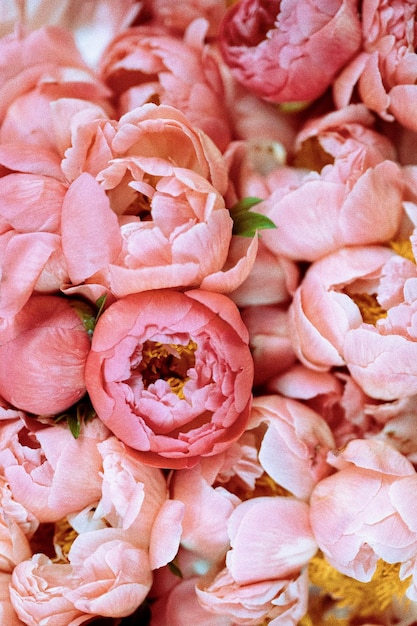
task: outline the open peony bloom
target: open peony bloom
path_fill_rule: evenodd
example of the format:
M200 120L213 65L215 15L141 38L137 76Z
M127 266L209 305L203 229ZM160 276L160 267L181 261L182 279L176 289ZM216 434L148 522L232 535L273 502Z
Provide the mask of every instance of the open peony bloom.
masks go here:
M300 3L295 0L241 0L230 8L223 19L219 34L219 41L225 60L238 80L250 91L267 100L277 102L314 100L323 94L338 72L359 48L361 41L361 30L356 0L346 0L319 2L315 0Z
M283 255L295 260L313 261L343 246L360 245L383 242L395 236L403 213L403 203L405 192L405 177L399 165L395 162L396 156L394 146L387 138L372 128L373 118L362 105L354 105L309 121L301 130L296 138L294 163L297 168L282 168L281 181L277 175L275 188L258 209L265 214L276 224L276 231L266 231L262 235L263 244L274 254Z
M250 407L253 376L253 363L248 346L247 331L233 302L224 296L198 290L183 292L155 290L121 298L110 306L100 318L94 331L92 347L86 366L86 385L93 405L98 415L114 434L127 444L141 452L144 462L163 467L183 467L195 465L201 456L217 454L228 447L245 429Z
M417 526L415 518L415 499L417 495L417 474L409 461L389 445L377 440L352 440L343 450L329 454L329 462L340 470L319 482L312 494L310 502L310 514L312 530L319 546L329 563L345 574L364 582L371 580L379 558L388 563L401 563L405 567L415 562L417 543Z
M9 321L3 319L0 330L0 394L15 407L39 415L54 415L65 410L78 401L85 393L84 369L87 356L90 349L90 339L81 317L71 302L59 296L32 296L21 311Z
M244 240L243 246L233 245L232 233L233 222L223 200L227 184L227 169L221 153L208 136L190 124L186 116L174 107L149 103L130 111L117 122L103 118L82 120L74 118L71 147L66 150L62 170L71 183L63 208L62 225L62 244L72 285L85 282L106 287L117 297L149 289L192 286L220 292L234 290L247 276L255 260L257 239ZM102 236L96 236L96 225L104 220L109 224ZM86 205L91 206L87 217L84 209Z

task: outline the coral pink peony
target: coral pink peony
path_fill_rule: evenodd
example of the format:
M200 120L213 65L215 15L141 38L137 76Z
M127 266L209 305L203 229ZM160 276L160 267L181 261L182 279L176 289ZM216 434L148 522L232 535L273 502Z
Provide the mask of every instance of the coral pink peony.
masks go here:
M395 161L396 156L393 144L383 135L372 129L372 116L360 104L309 121L297 136L294 162L297 166L292 178L284 175L287 168L283 168L281 181L276 177L275 188L266 200L257 208L274 222L278 229L263 232L262 240L271 252L298 260L312 261L343 246L361 245L384 242L395 236L401 221L406 190L404 173Z
M181 110L194 125L202 129L223 152L231 139L227 110L223 107L224 90L216 60L204 42L207 26L206 21L201 19L191 24L182 40L172 35L165 28L145 25L126 30L114 39L101 58L101 76L104 82L111 87L115 97L119 97L119 113L125 113L148 102L156 102L173 106Z
M417 496L417 474L409 461L391 446L376 440L353 440L342 450L329 454L329 462L340 471L320 481L313 491L310 502L311 527L317 542L330 564L343 573L364 582L371 580L379 558L389 563L407 563L415 561L417 542L417 527L414 512L414 503Z
M7 440L3 441L0 452L0 465L1 471L7 481L13 501L19 503L20 507L13 506L14 513L12 517L24 530L27 535L33 535L33 519L43 522L54 522L73 512L97 503L101 493L100 471L102 470L102 459L98 451L98 443L109 436L109 432L100 420L93 420L85 425L76 440L68 428L62 424L47 427L36 420L28 420L28 426L24 425L20 420L16 420L12 427L7 429ZM7 512L13 504L6 501L2 504ZM25 511L28 519L24 524L23 516Z
M155 290L121 298L109 307L99 319L93 337L92 347L86 366L86 385L94 407L102 421L125 443L142 452L144 462L165 467L183 467L195 465L200 457L219 453L239 437L246 425L250 406L253 375L253 363L247 343L247 331L233 302L224 296L200 290L182 292Z
M219 33L219 40L224 57L237 79L249 90L261 97L272 102L315 100L329 87L338 71L347 63L361 44L361 29L356 0L346 0L319 2L315 0L299 3L294 0L275 0L267 2L263 0L241 0L230 8L223 19Z
M87 356L90 349L90 338L83 324L82 317L77 311L77 304L57 296L33 296L16 316L10 320L3 320L0 331L0 394L9 402L16 407L38 415L54 415L65 410L78 401L85 393L84 369Z
M384 0L366 0L362 5L362 48L336 79L333 88L336 106L341 108L358 96L366 106L387 121L397 120L403 126L416 130L415 113L417 67L415 19L415 2L407 0L403 2L388 2Z

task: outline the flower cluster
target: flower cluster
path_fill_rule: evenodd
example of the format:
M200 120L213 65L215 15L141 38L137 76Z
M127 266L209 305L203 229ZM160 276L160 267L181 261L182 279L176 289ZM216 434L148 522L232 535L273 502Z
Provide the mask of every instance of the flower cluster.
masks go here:
M417 5L416 1L356 0L186 0L52 2L4 2L0 21L0 623L15 626L145 625L150 626L355 626L411 626L417 622L417 434L417 52Z

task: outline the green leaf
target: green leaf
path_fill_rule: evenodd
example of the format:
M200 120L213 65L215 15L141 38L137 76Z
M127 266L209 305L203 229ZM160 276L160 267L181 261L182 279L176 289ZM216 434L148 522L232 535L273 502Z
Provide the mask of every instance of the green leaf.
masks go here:
M259 230L276 228L276 226L272 220L262 214L250 211L251 208L262 201L262 199L254 197L248 197L239 201L230 209L230 213L233 220L233 227L232 234L245 237L253 237Z
M57 424L61 422L66 421L68 427L75 440L79 437L81 430L81 426L94 419L97 415L92 405L88 394L86 394L79 402L72 406L65 412L54 417L54 422Z

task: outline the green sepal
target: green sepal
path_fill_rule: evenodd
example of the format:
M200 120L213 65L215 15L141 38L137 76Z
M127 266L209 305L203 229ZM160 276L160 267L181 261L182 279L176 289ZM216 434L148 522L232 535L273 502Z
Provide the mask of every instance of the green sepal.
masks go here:
M97 299L95 304L97 309L96 313L90 305L82 301L78 300L71 302L72 306L79 316L87 333L90 337L92 336L96 325L99 318L103 312L107 296L106 294Z
M253 237L259 230L276 228L276 226L272 220L262 214L250 211L251 208L262 201L262 199L255 197L247 197L237 202L230 210L230 213L233 220L233 227L232 234L245 237Z

